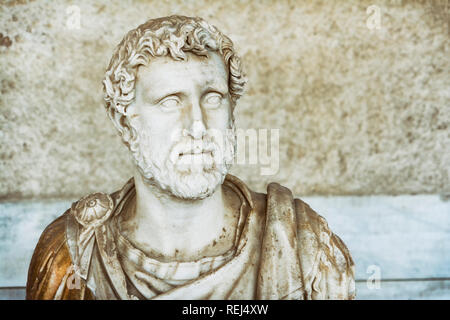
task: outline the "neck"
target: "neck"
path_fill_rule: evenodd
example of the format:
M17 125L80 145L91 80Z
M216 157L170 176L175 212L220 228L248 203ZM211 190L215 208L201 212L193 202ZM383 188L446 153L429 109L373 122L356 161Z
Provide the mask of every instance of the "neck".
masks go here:
M230 230L229 226L234 220L235 215L231 214L224 198L223 185L219 185L214 193L205 199L195 200L189 200L177 198L163 191L157 186L145 182L140 173L136 171L134 176L136 193L134 210L127 210L121 214L121 232L137 247L148 255L164 261L181 260L195 260L211 253L219 254L230 248L230 243L223 243L222 239L232 239L224 235L224 231ZM220 241L221 245L215 246ZM213 251L210 250L215 247Z

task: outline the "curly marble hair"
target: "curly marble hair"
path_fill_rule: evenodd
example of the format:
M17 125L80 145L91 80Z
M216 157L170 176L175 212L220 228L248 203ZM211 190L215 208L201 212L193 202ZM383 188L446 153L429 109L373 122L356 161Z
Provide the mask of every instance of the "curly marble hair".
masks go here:
M103 82L104 98L107 110L110 117L117 112L125 116L127 115L127 108L135 99L135 83L138 67L147 65L153 57L170 55L175 61L186 60L186 51L202 56L208 56L208 51L220 53L229 72L229 92L232 102L233 110L237 100L242 96L246 79L243 73L240 59L234 50L232 41L215 27L198 17L190 17L175 15L167 17L152 19L130 31L116 48L106 72Z

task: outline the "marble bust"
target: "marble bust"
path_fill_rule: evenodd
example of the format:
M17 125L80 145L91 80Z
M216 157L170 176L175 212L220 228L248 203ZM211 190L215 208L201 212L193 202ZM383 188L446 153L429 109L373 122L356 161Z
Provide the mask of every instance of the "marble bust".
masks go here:
M253 192L244 182L228 173L235 154L236 142L233 111L246 83L240 59L234 50L232 41L215 27L200 18L172 16L148 21L128 33L116 48L104 78L104 97L108 115L134 159L135 175L119 190L111 194L95 193L82 198L45 229L35 249L29 269L27 284L27 299L347 299L355 298L354 264L346 245L329 228L325 220L300 199L294 197L289 189L276 183L269 183L266 193Z

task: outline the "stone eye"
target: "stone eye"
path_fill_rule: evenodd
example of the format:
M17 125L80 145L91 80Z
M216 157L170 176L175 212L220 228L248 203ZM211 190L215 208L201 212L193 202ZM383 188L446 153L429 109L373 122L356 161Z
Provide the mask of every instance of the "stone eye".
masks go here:
M210 93L208 93L204 99L205 104L209 107L212 108L216 107L220 105L222 101L222 95L218 93L214 92Z
M178 98L176 97L168 97L160 102L160 105L165 108L168 109L174 109L179 107L180 106L180 102Z

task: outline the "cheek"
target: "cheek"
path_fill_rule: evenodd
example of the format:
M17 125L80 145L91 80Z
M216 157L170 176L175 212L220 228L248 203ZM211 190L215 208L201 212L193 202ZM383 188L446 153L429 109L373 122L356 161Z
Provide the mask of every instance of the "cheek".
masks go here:
M176 114L171 114L161 113L157 111L150 112L145 112L140 114L138 118L141 127L145 130L152 136L159 137L163 137L167 136L169 139L172 132L178 128L180 122Z
M154 159L160 159L160 161L164 161L170 152L176 141L178 141L181 130L179 127L179 121L176 115L166 115L168 114L159 115L156 113L150 114L141 114L139 121L142 131L145 131L146 147L151 149Z
M229 127L231 122L231 107L228 105L216 110L211 111L213 112L208 113L208 127L211 128L221 129L225 129Z

